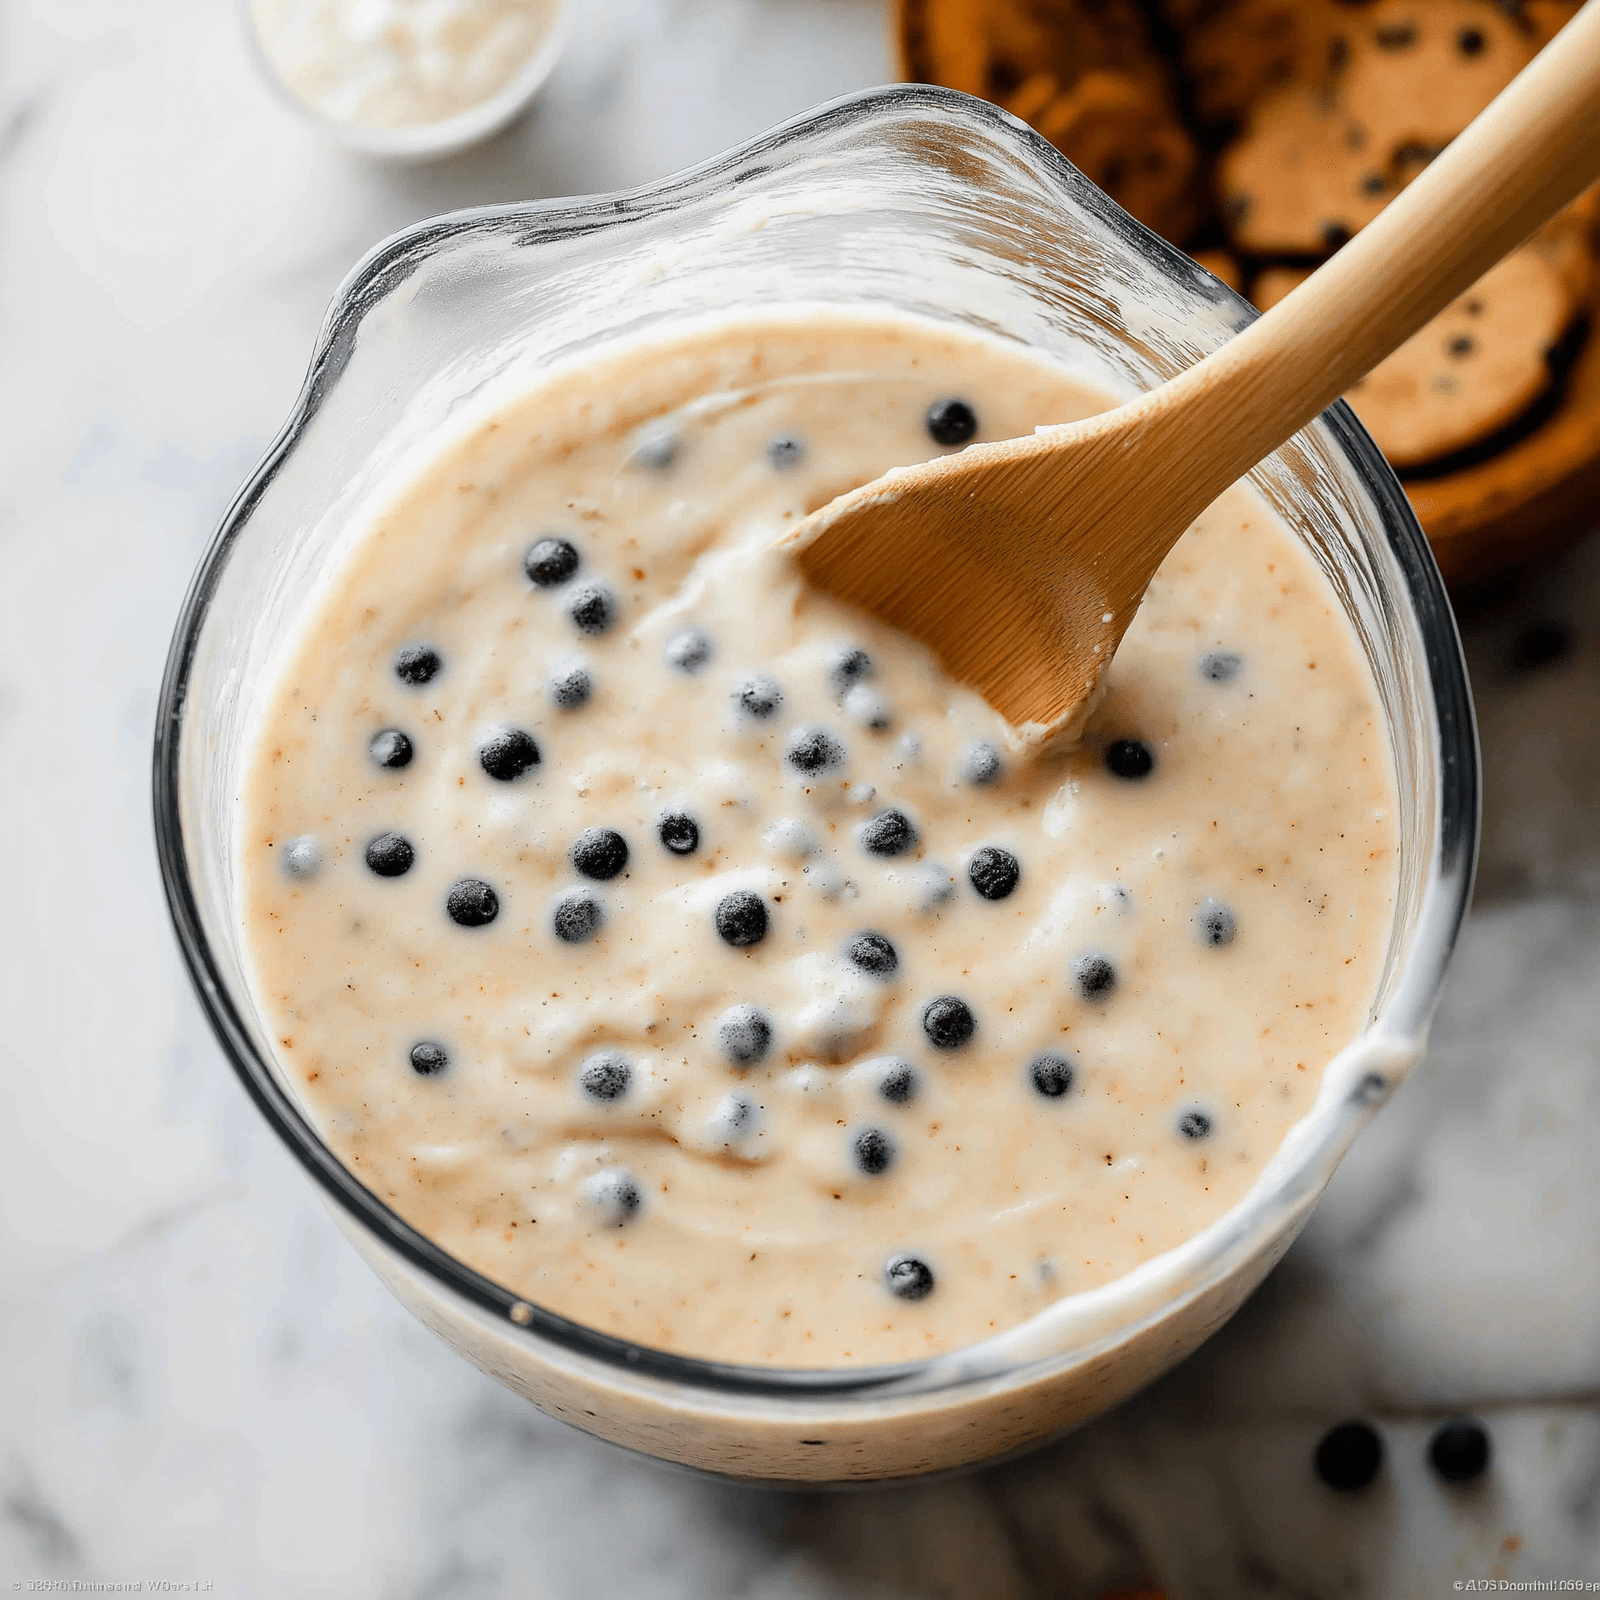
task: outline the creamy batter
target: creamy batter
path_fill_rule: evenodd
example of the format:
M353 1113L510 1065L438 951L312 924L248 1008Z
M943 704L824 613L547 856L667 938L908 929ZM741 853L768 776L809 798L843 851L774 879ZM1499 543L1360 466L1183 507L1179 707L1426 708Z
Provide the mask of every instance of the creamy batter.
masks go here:
M1127 635L1082 748L1037 762L1009 752L1004 723L915 643L811 589L769 543L811 509L898 464L1091 413L1106 402L1024 348L913 319L799 310L688 331L590 357L459 421L430 455L381 488L322 584L267 693L241 802L239 845L255 991L287 1076L335 1151L372 1190L441 1246L534 1303L645 1345L734 1362L823 1367L911 1358L980 1340L1187 1239L1237 1202L1316 1094L1323 1065L1366 1025L1393 914L1394 783L1374 688L1338 602L1308 555L1247 484L1226 493L1178 542Z
M334 122L373 128L400 128L443 121L489 101L506 88L546 42L558 18L561 0L251 0L251 14L264 54L282 82L303 103Z

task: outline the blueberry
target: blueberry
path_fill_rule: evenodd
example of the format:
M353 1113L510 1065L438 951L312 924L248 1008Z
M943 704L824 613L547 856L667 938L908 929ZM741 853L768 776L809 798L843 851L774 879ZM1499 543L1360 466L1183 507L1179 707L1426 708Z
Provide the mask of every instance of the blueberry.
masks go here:
M739 1144L757 1132L760 1124L760 1109L756 1102L746 1095L730 1093L722 1097L714 1107L708 1121L708 1132L725 1146L731 1147Z
M927 1297L936 1286L933 1271L920 1259L907 1254L893 1256L886 1264L884 1274L886 1286L895 1296L908 1301L919 1301Z
M642 1192L631 1174L620 1168L609 1168L594 1174L581 1185L584 1202L594 1210L605 1224L621 1228L640 1210L643 1200Z
M1370 1426L1361 1422L1347 1422L1332 1429L1322 1438L1315 1451L1314 1461L1317 1474L1328 1486L1341 1491L1359 1490L1370 1484L1379 1470L1383 1452L1380 1438Z
M426 645L413 645L403 648L396 657L393 669L401 681L409 685L418 686L429 683L442 669L442 659L436 650Z
M582 831L570 848L569 858L575 870L584 877L599 881L607 881L615 877L626 867L629 857L628 845L621 834L609 828L592 827Z
M768 910L760 895L747 890L735 890L724 896L715 908L715 924L718 933L727 944L736 948L744 948L760 943L768 932Z
M743 679L733 693L737 705L743 712L757 719L770 718L783 704L784 696L782 688L774 678L763 674L752 674Z
M976 1029L976 1021L970 1006L955 996L940 996L931 1001L924 1007L921 1020L925 1034L935 1047L944 1050L959 1049L970 1041Z
M856 935L848 941L844 952L848 960L860 970L874 977L887 978L895 973L899 964L897 953L892 943L882 935L872 931Z
M843 708L853 720L873 731L886 731L893 723L893 710L888 700L881 694L865 685L856 685L847 691L843 699Z
M564 892L556 898L552 911L552 928L558 939L567 944L580 944L592 939L601 928L604 918L602 903L593 891L584 887L578 887Z
M479 747L478 758L484 772L495 780L508 782L516 779L541 763L541 755L538 745L531 735L521 729L508 728L496 731Z
M1148 747L1140 741L1131 739L1121 739L1112 742L1106 751L1105 764L1111 773L1120 778L1134 780L1148 776L1154 765L1154 759Z
M673 811L663 815L658 822L658 836L663 846L671 853L682 856L694 853L700 844L700 831L696 820L686 813Z
M780 470L790 468L798 464L805 454L804 444L799 438L792 435L779 435L770 440L767 446L768 458L773 467Z
M885 857L900 856L914 849L918 842L918 831L908 816L896 809L890 808L879 812L858 827L857 838L863 849L873 855Z
M624 1096L631 1085L633 1068L626 1056L615 1050L600 1050L593 1053L585 1060L578 1074L578 1084L583 1093L593 1100L612 1103Z
M1034 1058L1028 1069L1029 1082L1039 1094L1048 1098L1059 1098L1065 1096L1071 1088L1074 1080L1074 1069L1069 1059L1059 1053L1045 1052Z
M1462 54L1469 57L1477 55L1485 49L1486 39L1481 30L1473 27L1460 29L1457 35L1457 45Z
M727 1060L736 1066L745 1067L759 1063L768 1054L772 1039L772 1024L767 1014L754 1004L738 1004L727 1009L716 1024L718 1041Z
M899 1105L909 1103L916 1096L918 1085L917 1075L911 1064L892 1058L883 1068L877 1085L879 1094L890 1103Z
M553 588L565 583L574 576L580 565L579 552L571 541L563 537L551 536L540 539L529 548L524 557L524 569L531 582L541 588Z
M575 710L588 703L593 693L593 677L587 666L577 662L561 664L553 669L547 681L547 691L552 702L561 710Z
M413 1046L409 1053L410 1064L417 1074L423 1076L433 1076L443 1071L449 1065L449 1056L444 1047L436 1043L424 1041Z
M1229 907L1212 898L1202 904L1195 918L1196 931L1201 942L1212 947L1221 947L1230 944L1236 936L1237 924L1235 915Z
M668 642L663 656L668 665L685 674L695 674L710 661L714 653L714 643L710 635L702 628L689 628L677 634Z
M1491 1452L1489 1435L1483 1426L1473 1418L1467 1417L1453 1420L1441 1426L1434 1435L1429 1446L1429 1458L1434 1470L1440 1478L1449 1483L1465 1483L1477 1477L1488 1467Z
M1210 1135L1213 1125L1210 1116L1201 1111L1191 1110L1181 1115L1177 1124L1178 1130L1185 1138L1195 1141L1202 1140Z
M790 766L800 773L811 775L843 764L846 752L843 745L822 727L815 725L802 725L792 731L786 743L785 757Z
M1003 900L1014 891L1020 879L1020 865L1015 855L1001 847L985 846L974 852L968 867L969 882L980 896L991 901Z
M298 879L309 879L315 876L322 863L321 847L315 836L307 834L295 837L286 844L282 857L283 869L290 877Z
M1202 678L1212 682L1227 682L1236 677L1242 665L1242 659L1238 654L1224 651L1213 651L1201 657L1199 663L1199 671Z
M594 583L584 583L575 588L568 600L566 608L570 618L579 631L588 635L601 635L608 631L616 620L618 607L615 597L607 587Z
M677 458L680 446L676 432L670 423L657 423L645 430L630 459L633 464L655 471L663 471L672 465Z
M1004 765L1000 752L995 746L985 741L978 741L968 747L960 759L959 772L964 781L974 786L985 787L993 784L1003 775Z
M952 397L936 401L929 409L926 415L927 430L935 442L942 446L950 447L964 444L974 437L978 427L978 419L971 405L961 399Z
M412 742L405 733L397 729L384 729L374 736L369 745L369 755L377 766L389 769L401 769L410 764L414 754Z
M483 880L469 878L460 880L451 887L446 898L447 913L454 922L463 927L481 927L492 923L498 915L499 903L495 890Z
M387 832L372 839L367 845L365 851L366 864L372 872L383 877L398 877L409 871L415 860L415 852L409 840L397 832Z
M1088 955L1079 958L1073 963L1072 974L1081 995L1086 1000L1105 999L1115 989L1117 976L1114 966L1105 958L1097 955Z
M836 692L841 694L855 685L874 676L876 671L875 663L865 650L854 646L844 646L830 653L827 659L827 675L830 683Z
M874 1127L869 1127L857 1133L851 1142L852 1155L860 1171L872 1176L882 1175L893 1163L896 1153L894 1143L886 1132Z

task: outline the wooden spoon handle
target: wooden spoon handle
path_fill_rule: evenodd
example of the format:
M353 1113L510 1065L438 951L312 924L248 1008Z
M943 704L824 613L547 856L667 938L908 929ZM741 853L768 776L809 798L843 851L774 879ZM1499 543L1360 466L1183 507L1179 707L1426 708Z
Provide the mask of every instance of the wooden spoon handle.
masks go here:
M1600 175L1600 0L1590 0L1555 39L1417 179L1310 278L1216 353L1159 390L1161 424L1184 430L1184 455L1207 481L1193 486L1202 506L1309 422Z

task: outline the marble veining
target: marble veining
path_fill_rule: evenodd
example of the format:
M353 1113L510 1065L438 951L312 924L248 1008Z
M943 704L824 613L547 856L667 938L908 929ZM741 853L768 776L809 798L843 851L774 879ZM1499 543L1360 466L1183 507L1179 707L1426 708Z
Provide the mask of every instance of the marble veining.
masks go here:
M216 1595L421 1600L617 1595L713 1600L1088 1600L1143 1577L1185 1600L1411 1600L1475 1577L1600 1579L1600 969L1600 541L1464 622L1486 747L1485 851L1478 898L1428 1057L1349 1158L1298 1246L1236 1321L1192 1360L1115 1414L1031 1458L962 1478L844 1497L746 1491L632 1459L553 1423L482 1377L406 1318L355 1257L227 1072L190 995L160 903L146 799L150 717L172 619L205 537L291 404L323 308L345 269L380 236L424 215L470 203L613 189L697 160L808 104L891 75L885 16L874 0L593 0L534 115L483 150L427 168L377 167L325 147L257 82L229 6L206 0L11 0L0 47L0 590L11 603L0 641L0 1062L0 1591L39 1580L210 1583ZM1370 1490L1336 1496L1311 1474L1319 1434L1345 1416L1367 1416L1383 1435L1387 1464ZM1461 1409L1489 1423L1495 1464L1477 1484L1448 1490L1425 1467L1431 1428ZM1525 628L1549 620L1570 629L1571 648L1543 665L1517 667Z

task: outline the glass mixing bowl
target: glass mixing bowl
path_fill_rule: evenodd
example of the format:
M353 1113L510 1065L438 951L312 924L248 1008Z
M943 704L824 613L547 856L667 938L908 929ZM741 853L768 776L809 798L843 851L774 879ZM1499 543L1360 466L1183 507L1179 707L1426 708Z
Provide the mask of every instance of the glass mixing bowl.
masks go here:
M182 949L220 1042L264 1117L319 1184L345 1234L400 1299L448 1343L549 1412L623 1445L693 1466L763 1481L841 1482L914 1475L1013 1453L1107 1409L1188 1353L1228 1318L1291 1244L1347 1146L1420 1053L1471 886L1478 826L1478 770L1471 702L1452 616L1425 541L1393 474L1347 407L1339 403L1259 468L1254 479L1324 568L1366 651L1387 723L1399 789L1400 866L1395 920L1367 1032L1326 1067L1320 1097L1240 1204L1197 1236L1109 1285L1065 1300L1009 1333L943 1356L893 1367L793 1371L719 1365L627 1344L530 1304L446 1254L369 1192L331 1153L280 1071L245 977L234 848L238 780L266 663L363 496L469 394L578 351L712 311L788 303L876 304L970 326L1047 351L1104 392L1124 396L1156 384L1209 353L1254 315L1243 300L1122 212L1031 130L994 107L945 90L897 85L824 106L700 167L627 194L479 209L425 222L379 245L335 296L295 412L230 509L201 565L176 630L159 708L154 769L156 829L165 884Z

